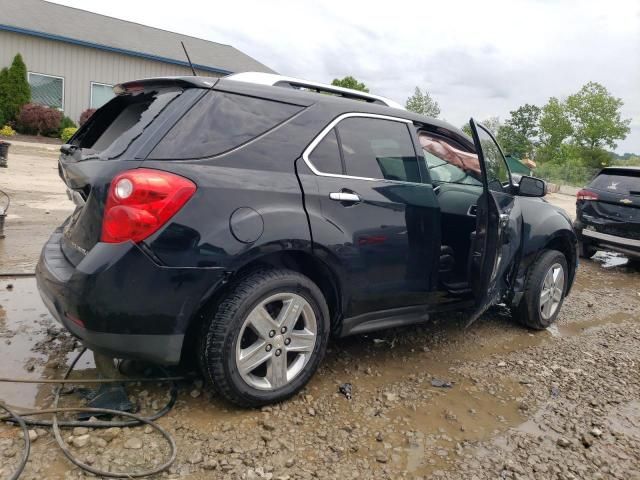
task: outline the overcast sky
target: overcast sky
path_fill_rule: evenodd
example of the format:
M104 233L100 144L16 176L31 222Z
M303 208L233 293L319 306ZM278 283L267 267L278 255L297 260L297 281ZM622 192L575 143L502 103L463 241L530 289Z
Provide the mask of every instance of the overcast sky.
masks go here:
M55 0L59 3L235 46L282 74L326 82L349 74L366 83L372 92L404 103L417 85L429 91L440 104L443 118L460 127L471 116L481 119L494 115L505 121L510 111L525 103L543 105L550 96L563 97L575 92L588 81L599 81L624 102L623 117L632 119L632 132L615 150L640 153L640 0L537 0L414 2L397 0L382 2L316 1L308 0L282 1L238 0L234 1L188 0L168 3L144 0Z

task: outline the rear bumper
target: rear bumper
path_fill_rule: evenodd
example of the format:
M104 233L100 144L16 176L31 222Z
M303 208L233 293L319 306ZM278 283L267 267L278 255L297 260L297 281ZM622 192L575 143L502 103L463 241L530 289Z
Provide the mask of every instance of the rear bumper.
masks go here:
M584 228L588 226L577 220L575 227L579 241L583 242L592 246L615 251L628 255L636 257L640 257L640 239L629 238L600 231L593 228Z
M66 259L60 248L62 234L60 229L54 232L44 247L36 271L37 285L43 301L54 317L90 349L119 358L136 358L163 364L175 364L180 361L185 335L193 318L199 310L204 299L222 283L224 276L223 269L201 268L173 268L157 265L134 243L110 244L98 243L76 267Z

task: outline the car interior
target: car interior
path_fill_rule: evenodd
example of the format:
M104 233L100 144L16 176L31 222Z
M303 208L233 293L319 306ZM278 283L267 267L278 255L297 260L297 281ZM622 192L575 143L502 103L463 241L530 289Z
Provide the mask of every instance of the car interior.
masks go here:
M425 163L430 174L441 211L441 225L447 227L442 229L441 236L442 240L440 253L439 276L441 286L447 290L456 293L468 292L471 266L470 255L474 233L476 229L476 209L479 198L483 191L479 173L457 162L453 163L450 156L441 154L441 149L430 148L432 140L452 147L452 151L460 151L467 152L467 148L451 139L432 132L420 131L418 137L422 146Z

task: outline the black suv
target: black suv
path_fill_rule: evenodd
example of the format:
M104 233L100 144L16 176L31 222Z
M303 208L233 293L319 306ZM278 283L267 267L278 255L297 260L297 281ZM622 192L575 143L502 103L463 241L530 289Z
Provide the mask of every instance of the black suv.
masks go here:
M575 227L579 241L579 252L582 257L589 258L593 256L599 248L616 251L627 255L633 258L640 258L640 167L608 167L601 170L589 184L577 193Z
M424 321L434 312L465 309L471 322L494 303L510 305L517 320L539 330L554 322L576 273L576 237L567 214L543 201L545 182L528 176L514 183L501 151L490 132L471 120L474 140L447 123L405 111L382 97L273 75L241 74L221 79L195 77L150 79L118 85L115 98L98 110L61 151L58 170L78 208L45 244L36 272L40 292L51 313L91 349L120 358L131 357L172 365L195 353L205 375L226 398L240 405L256 406L287 398L306 384L323 357L330 334L343 336Z

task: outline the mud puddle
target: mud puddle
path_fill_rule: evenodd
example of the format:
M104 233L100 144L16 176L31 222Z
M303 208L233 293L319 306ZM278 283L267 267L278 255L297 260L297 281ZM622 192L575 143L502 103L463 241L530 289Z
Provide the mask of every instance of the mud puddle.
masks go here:
M558 323L552 325L546 329L553 337L569 337L587 333L592 330L602 326L613 324L617 325L629 321L629 315L625 313L617 313L603 318L599 318L581 322L565 323L562 324Z
M37 290L34 278L3 278L0 282L0 350L2 357L0 364L0 377L43 378L54 378L62 376L66 367L75 355L71 350L75 342L53 319L42 303ZM0 399L10 405L22 407L32 407L46 405L51 399L52 387L47 385L29 384L0 383ZM80 373L90 375L94 368L92 355L86 353L76 367Z

